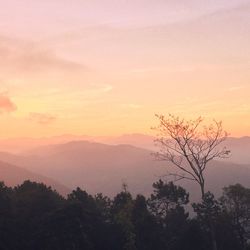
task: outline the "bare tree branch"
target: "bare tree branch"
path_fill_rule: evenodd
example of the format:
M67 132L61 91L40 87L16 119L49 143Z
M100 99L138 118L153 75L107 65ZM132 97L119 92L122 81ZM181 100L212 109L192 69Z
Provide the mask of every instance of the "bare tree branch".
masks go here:
M159 152L153 154L158 160L171 162L175 168L180 172L176 173L168 173L167 176L171 176L175 178L175 181L186 179L197 182L201 188L202 198L205 192L205 183L204 172L209 162L217 158L227 158L231 152L224 147L220 148L220 145L228 138L228 133L223 130L222 123L214 120L213 123L208 126L201 127L203 120L200 116L195 120L186 120L170 114L168 117L161 115L156 115L160 123L158 127L154 129L159 132L158 136L155 142L159 148Z

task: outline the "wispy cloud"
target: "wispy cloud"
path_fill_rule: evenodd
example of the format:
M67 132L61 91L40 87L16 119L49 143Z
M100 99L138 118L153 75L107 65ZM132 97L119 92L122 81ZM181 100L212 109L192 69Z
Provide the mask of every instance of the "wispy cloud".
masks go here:
M23 41L2 36L0 36L0 51L1 63L0 61L1 70L7 70L11 72L16 71L14 72L29 73L34 73L48 71L63 71L61 72L76 70L87 70L86 66L79 63L66 58L62 57L56 53L51 49L33 42Z
M121 105L125 108L134 109L139 109L143 107L143 106L139 104L129 103L127 104L125 104Z
M246 87L244 86L233 86L227 89L229 90L227 91L232 92L244 89Z
M18 108L17 107L12 101L9 97L4 94L0 94L0 114L5 113L9 113L14 111Z
M94 89L98 92L102 92L100 93L105 92L103 93L109 92L113 90L113 86L108 84L104 85L99 85Z
M48 125L54 122L57 118L56 116L50 114L40 113L30 113L29 116L29 120L37 123L41 125Z
M78 83L72 86L70 83L66 83L62 84L54 84L54 87L40 88L36 89L35 87L36 91L32 91L29 96L24 96L26 97L39 98L63 98L67 97L67 99L76 98L87 98L87 99L101 95L109 92L113 90L113 86L109 84L94 84L82 83Z

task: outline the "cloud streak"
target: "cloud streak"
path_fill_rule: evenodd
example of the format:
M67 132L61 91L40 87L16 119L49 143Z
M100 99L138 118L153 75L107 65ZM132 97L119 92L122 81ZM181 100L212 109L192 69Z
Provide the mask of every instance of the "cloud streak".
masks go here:
M9 37L0 36L0 54L1 60L0 64L1 68L12 72L30 73L56 71L68 72L71 71L80 71L87 70L86 66L79 63L66 58L64 58L54 52L53 50L32 42L24 42L17 39L7 38Z
M238 91L243 89L246 87L244 86L235 86L231 87L227 90L230 92Z
M35 122L41 125L48 125L54 122L57 118L56 116L50 114L38 113L30 113L29 116L29 120L33 122Z
M143 106L139 104L129 103L127 104L123 104L122 107L130 109L141 109Z

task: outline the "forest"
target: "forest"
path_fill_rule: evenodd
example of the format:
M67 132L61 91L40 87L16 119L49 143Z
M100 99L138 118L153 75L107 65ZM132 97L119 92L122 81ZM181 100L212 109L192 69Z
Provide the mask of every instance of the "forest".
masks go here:
M125 183L115 197L109 198L100 193L93 196L78 187L67 196L63 197L49 187L41 183L26 181L22 184L15 187L8 187L2 182L0 186L0 249L5 250L19 249L32 250L36 249L47 250L72 250L76 249L95 250L196 250L212 250L210 235L211 221L213 226L218 249L225 250L243 250L250 249L249 241L250 235L250 189L238 184L228 186L223 189L222 196L216 199L211 192L205 193L204 197L200 203L190 203L189 198L189 193L183 188L172 182L166 182L161 179L153 185L153 193L148 197L139 194L134 198Z

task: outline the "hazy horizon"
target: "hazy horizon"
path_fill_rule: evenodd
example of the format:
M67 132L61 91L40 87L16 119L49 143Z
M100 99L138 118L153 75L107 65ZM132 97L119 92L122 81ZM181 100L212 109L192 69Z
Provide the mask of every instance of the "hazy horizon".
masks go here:
M0 139L6 140L11 139L23 139L21 138L28 139L41 139L57 137L65 137L69 136L76 137L94 137L99 138L103 137L110 138L126 136L138 136L143 135L141 136L158 137L155 135L157 134L152 132L150 133L146 133L133 132L129 133L120 133L111 135L105 134L96 134L98 135L90 134L78 134L68 133L56 134L49 136L38 136L40 135L34 136L29 136L11 137L0 137ZM250 133L248 136L247 134L245 135L234 136L231 134L229 134L228 138L236 138L240 139L241 138L245 138L250 137Z

